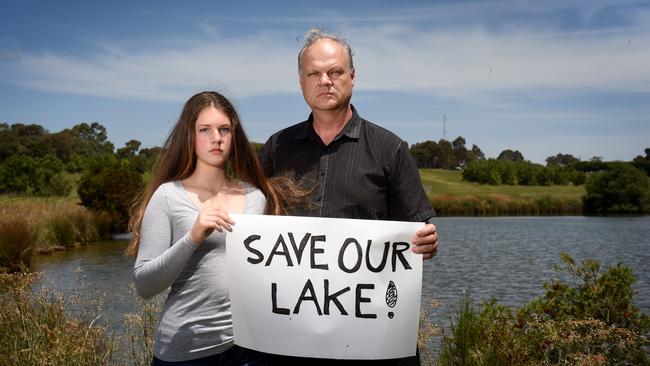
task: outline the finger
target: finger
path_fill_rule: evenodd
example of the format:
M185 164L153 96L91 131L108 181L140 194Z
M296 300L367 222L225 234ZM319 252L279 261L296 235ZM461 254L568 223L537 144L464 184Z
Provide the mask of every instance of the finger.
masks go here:
M415 253L420 254L431 253L437 250L437 246L431 244L428 244L424 245L418 245L412 246L412 251Z
M436 226L433 224L425 224L424 226L417 230L416 235L417 236L426 236L434 234L437 230Z
M437 233L433 233L433 234L426 236L417 236L412 239L412 243L416 245L420 245L431 244L437 243L438 239L438 237Z
M206 209L205 214L213 218L218 218L232 225L234 224L234 220L228 215L227 211L220 209Z
M224 220L220 218L216 220L216 222L219 227L226 230L231 232L232 230L232 228L230 224ZM220 230L219 230L220 232L222 231Z

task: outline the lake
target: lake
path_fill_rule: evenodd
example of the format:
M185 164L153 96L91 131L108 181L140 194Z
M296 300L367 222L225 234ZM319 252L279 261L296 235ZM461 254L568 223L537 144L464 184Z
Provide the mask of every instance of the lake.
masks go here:
M566 252L579 261L586 259L598 259L604 267L621 263L632 268L637 277L635 302L645 314L650 312L650 216L638 217L528 217L440 218L435 221L441 238L438 255L424 264L422 296L431 297L442 304L431 312L432 322L448 328L449 320L464 292L470 290L474 299L496 298L499 303L510 306L521 305L544 293L541 283L556 275L553 265L560 264L560 252ZM136 308L137 300L131 290L133 259L121 254L127 243L123 241L109 241L89 245L73 251L57 252L47 256L36 256L33 269L44 274L42 285L64 293L78 290L80 285L107 294L106 309L120 319L121 315Z

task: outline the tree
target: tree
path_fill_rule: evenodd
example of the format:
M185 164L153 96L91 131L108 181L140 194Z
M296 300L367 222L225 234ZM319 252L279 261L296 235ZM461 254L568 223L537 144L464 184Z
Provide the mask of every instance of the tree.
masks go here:
M548 167L553 166L563 167L567 167L572 165L580 161L579 159L570 154L565 154L559 153L554 156L550 156L546 158L546 162Z
M49 132L41 126L36 124L25 125L20 123L14 124L10 126L5 123L0 125L0 162L14 155L28 155L32 157L42 157L52 153L52 147L47 142L45 138Z
M471 152L473 156L474 159L472 160L483 160L485 159L485 155L477 145L473 144L472 147Z
M107 132L104 126L97 122L89 123L81 123L72 127L71 129L65 129L57 134L64 135L58 137L62 140L72 144L67 146L64 153L70 156L74 154L84 157L93 157L104 154L113 153L114 146L111 142L107 140Z
M44 157L35 157L19 155L13 155L0 164L0 192L5 193L11 193L46 196L53 195L57 195L66 196L70 191L71 187L71 183L70 179L63 176L64 164L55 156L51 154Z
M418 168L438 168L437 161L439 153L437 143L430 140L415 144L410 147L410 151L416 162Z
M632 164L639 169L645 171L647 175L650 175L650 148L647 148L644 150L645 154L645 158L640 155L639 155L633 159Z
M517 150L513 151L513 150L508 149L503 151L502 151L497 158L497 160L506 160L514 162L524 161L525 160L522 154Z
M591 213L633 213L637 214L650 212L650 182L646 174L629 163L624 163L618 162L610 164L607 170L593 174L587 179L586 188L587 193L584 199L584 207L586 212Z
M112 164L104 165L97 172L90 168L82 177L77 192L83 205L92 209L108 212L113 218L113 231L118 232L125 232L127 229L130 208L136 197L141 193L144 186L141 174L128 164L122 164L117 162Z
M122 159L131 157L136 156L137 153L141 145L141 142L137 140L129 140L129 141L125 143L125 147L121 148L118 149L116 153L118 158L122 158Z

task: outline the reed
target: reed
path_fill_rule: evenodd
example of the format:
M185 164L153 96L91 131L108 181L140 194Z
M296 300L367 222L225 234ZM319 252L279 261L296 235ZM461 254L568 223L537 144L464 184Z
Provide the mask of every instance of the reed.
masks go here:
M0 274L0 337L0 364L5 365L104 365L111 364L114 347L114 341L105 327L99 324L98 317L91 311L81 312L75 318L68 315L65 310L71 303L80 304L81 298L65 298L58 294L51 293L46 290L34 292L32 287L37 274Z
M582 201L579 197L542 195L538 196L510 196L502 194L474 195L435 195L429 194L429 198L438 216L527 216L550 215L582 215Z
M32 255L36 253L49 253L55 250L62 250L67 249L106 237L110 223L110 218L103 214L94 213L81 206L74 200L67 198L12 197L4 196L0 198L0 272L13 272L30 267Z

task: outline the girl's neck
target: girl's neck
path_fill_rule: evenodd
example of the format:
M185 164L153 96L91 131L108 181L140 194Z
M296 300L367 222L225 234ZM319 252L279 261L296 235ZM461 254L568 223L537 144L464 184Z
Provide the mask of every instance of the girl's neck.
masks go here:
M215 195L225 189L228 185L229 181L226 175L225 168L210 166L203 164L199 161L194 172L187 178L183 180L184 185L200 190L210 192Z

